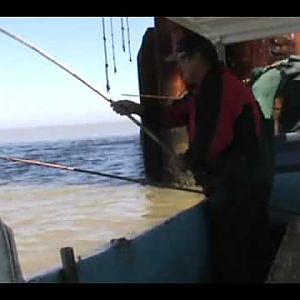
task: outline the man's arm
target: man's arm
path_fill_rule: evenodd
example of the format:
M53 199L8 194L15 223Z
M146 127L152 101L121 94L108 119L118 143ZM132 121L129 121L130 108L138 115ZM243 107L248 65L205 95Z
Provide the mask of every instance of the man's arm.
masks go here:
M154 102L143 107L143 106L137 103L128 100L124 100L116 101L111 104L113 110L121 115L125 115L136 114L142 117L145 121L154 124L156 124L160 127L175 127L187 125L188 121L188 117L191 103L191 99L187 96L180 100L177 100L169 106L165 106L159 105Z

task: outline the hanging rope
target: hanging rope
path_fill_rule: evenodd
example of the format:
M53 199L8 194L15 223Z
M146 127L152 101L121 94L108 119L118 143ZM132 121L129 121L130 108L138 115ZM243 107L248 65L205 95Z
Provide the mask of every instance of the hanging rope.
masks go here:
M155 183L147 183L145 179L136 179L128 177L121 176L110 174L100 172L91 170L87 170L68 166L61 164L46 162L41 161L37 160L33 160L17 158L5 156L0 156L0 159L14 162L32 165L51 168L58 169L66 171L70 171L83 173L100 176L115 179L127 181L144 185L147 185L156 187L172 189L177 190L190 192L203 194L203 191L199 189L194 189L181 187L171 186Z
M124 28L125 30L123 22L123 17L120 18L121 24L121 29L122 43L122 47L124 53L125 51L125 43Z
M108 73L108 69L109 65L108 66L107 49L106 41L105 24L105 19L106 18L102 17L102 25L103 35L103 39L104 43L103 44L104 48L105 64L106 83L106 89L108 93L110 90L109 77Z
M114 36L113 21L111 17L110 19L110 25L111 35L112 51L113 59L114 69L114 73L117 73L116 62L115 55L115 51Z
M113 101L105 96L99 91L79 76L63 65L52 58L44 52L31 44L2 28L0 28L0 32L15 40L24 45L45 58L49 61L53 63L75 78L81 82L86 86L96 93L105 100L110 103L113 103ZM161 149L175 159L176 159L176 154L166 145L147 128L132 116L130 115L126 115L130 120L138 126L156 143L161 147Z
M130 35L129 22L128 17L126 17L127 33L128 46L129 56L129 61L132 62L131 53L130 39Z

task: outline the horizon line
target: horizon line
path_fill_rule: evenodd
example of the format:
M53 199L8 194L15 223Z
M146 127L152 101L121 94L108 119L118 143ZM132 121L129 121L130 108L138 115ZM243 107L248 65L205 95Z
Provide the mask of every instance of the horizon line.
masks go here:
M113 120L111 121L88 122L80 123L69 123L61 124L63 123L44 125L45 124L35 125L28 125L12 127L1 127L0 125L0 130L6 130L25 129L46 128L51 127L70 127L77 126L94 125L113 124L127 123L131 125L136 126L136 125L130 122L127 122L130 120Z

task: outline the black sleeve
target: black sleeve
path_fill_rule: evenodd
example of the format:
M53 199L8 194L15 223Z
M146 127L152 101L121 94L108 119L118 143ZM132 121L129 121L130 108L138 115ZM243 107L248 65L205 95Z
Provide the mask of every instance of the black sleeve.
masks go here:
M144 125L150 124L150 126L154 126L158 128L162 127L164 128L180 126L183 126L182 123L186 123L186 121L182 121L188 113L190 100L190 94L186 94L182 99L175 101L169 105L163 103L164 100L160 101L154 100L156 101L148 101L144 104L143 109L143 113L142 118Z
M258 158L259 152L260 143L259 138L256 133L256 127L255 118L252 110L251 105L246 105L244 108L242 113L236 121L235 125L234 140L232 145L234 152L252 161Z
M158 103L152 103L148 102L146 106L145 104L143 107L143 110L142 119L144 126L148 127L155 128L158 130L161 126L161 120L163 113L163 108L162 106L157 104Z
M220 174L220 176L230 177L234 174L240 174L240 172L256 166L259 158L260 144L259 138L257 137L256 132L255 120L252 111L251 107L252 106L248 105L244 107L243 111L235 123L233 143L231 145L217 160L211 163L211 171L216 174Z

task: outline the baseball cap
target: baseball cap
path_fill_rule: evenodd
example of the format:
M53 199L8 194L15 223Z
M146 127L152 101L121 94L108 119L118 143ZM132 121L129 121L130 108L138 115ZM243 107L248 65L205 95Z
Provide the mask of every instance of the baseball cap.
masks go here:
M177 62L184 56L188 56L193 54L199 51L203 57L213 63L218 61L218 57L216 49L212 42L210 40L203 36L193 32L192 32L179 39L177 43L175 52L166 57L165 61L170 62L174 61Z

